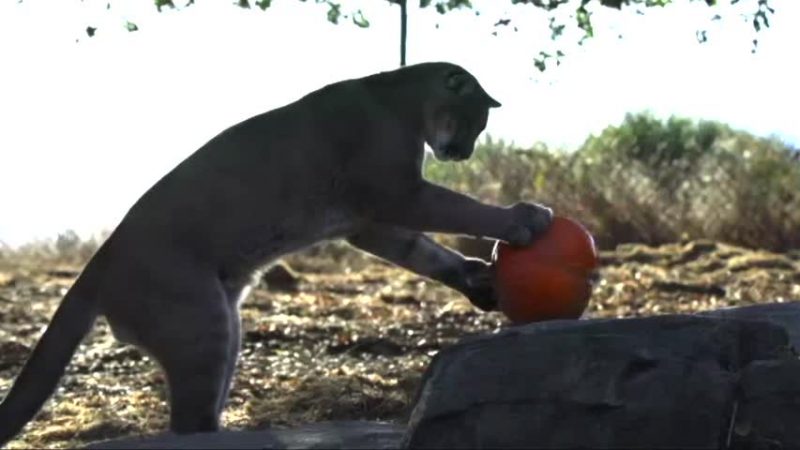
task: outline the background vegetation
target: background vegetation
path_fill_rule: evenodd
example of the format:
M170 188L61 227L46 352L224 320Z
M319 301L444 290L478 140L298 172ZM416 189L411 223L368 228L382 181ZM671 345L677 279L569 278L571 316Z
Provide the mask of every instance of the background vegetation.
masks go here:
M692 239L705 238L747 247L781 251L800 247L800 153L776 139L760 138L717 122L692 120L675 117L662 121L648 113L628 114L621 124L607 128L597 136L591 136L574 153L548 148L542 143L526 150L489 138L478 146L472 160L459 164L442 163L429 159L426 165L426 176L430 179L489 201L508 204L521 200L533 200L552 206L557 214L573 217L583 222L594 235L600 248L612 248L621 243L640 243L655 245Z
M648 113L628 114L621 124L609 127L596 136L591 136L575 151L548 148L544 143L525 149L488 137L478 145L472 159L459 163L443 163L428 157L425 168L426 178L493 203L508 204L521 200L536 201L553 207L557 214L573 217L585 224L601 249L612 249L622 243L640 243L654 246L698 239L707 239L750 248L783 252L800 248L800 152L773 138L761 138L714 121L696 121L677 117L661 120ZM33 242L14 250L0 244L0 265L4 261L55 259L68 263L81 264L89 258L106 234L83 241L75 232L67 231L55 239ZM362 260L341 243L327 243L290 258L293 263L301 264L304 256Z

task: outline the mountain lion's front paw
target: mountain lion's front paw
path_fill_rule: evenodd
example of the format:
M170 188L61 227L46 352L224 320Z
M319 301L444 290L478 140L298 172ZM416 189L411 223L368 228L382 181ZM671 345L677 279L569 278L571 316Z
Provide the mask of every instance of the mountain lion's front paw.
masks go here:
M488 263L480 259L467 258L464 263L464 285L463 293L473 305L483 311L494 311L498 309L498 302L496 292L494 286L494 265Z
M515 204L509 208L512 216L512 222L504 239L510 244L516 246L522 246L530 244L534 239L548 229L553 219L553 210L540 204L520 202Z

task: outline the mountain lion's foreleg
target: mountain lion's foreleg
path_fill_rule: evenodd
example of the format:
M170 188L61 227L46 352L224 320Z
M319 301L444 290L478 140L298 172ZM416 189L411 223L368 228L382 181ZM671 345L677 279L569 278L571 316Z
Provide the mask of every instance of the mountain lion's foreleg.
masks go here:
M532 203L518 203L510 207L499 207L485 204L471 197L419 179L416 186L388 193L384 198L375 199L375 210L374 217L376 221L424 232L438 232L500 239L515 245L527 245L535 237L547 229L552 219L552 209Z
M406 269L440 282L462 293L477 307L485 311L496 309L496 299L491 284L491 266L480 259L466 258L462 255L437 243L425 234L397 227L370 225L346 239L354 246Z

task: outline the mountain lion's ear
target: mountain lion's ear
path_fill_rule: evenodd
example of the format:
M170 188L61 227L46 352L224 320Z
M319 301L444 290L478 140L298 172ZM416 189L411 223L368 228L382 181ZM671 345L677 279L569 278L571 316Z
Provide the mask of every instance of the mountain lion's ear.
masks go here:
M486 104L490 107L499 107L502 105L486 93L478 84L474 77L469 74L462 71L453 71L447 74L446 83L447 89L456 94L462 96L472 96L477 94L476 98L484 97Z
M446 80L446 85L447 89L459 95L470 95L474 93L476 88L476 82L472 76L462 71L453 71L448 74Z

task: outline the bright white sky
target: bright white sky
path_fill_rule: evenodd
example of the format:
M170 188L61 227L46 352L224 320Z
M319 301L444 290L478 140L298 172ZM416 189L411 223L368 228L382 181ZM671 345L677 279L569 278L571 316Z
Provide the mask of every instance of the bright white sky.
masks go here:
M114 227L134 201L163 174L221 130L245 118L289 102L324 84L398 67L398 8L373 0L347 0L344 7L362 8L373 26L365 30L346 22L336 27L325 20L326 6L292 0L276 0L268 11L243 10L223 1L202 1L184 10L158 14L150 1L114 1L107 12L105 0L25 0L0 2L0 241L15 245L72 228L83 235ZM775 134L796 145L800 142L796 58L800 35L800 1L771 0L777 11L770 29L759 35L760 49L754 56L749 52L753 29L729 7L721 9L725 20L710 22L714 11L699 3L636 15L600 9L594 17L597 36L582 48L571 48L569 35L561 42L569 55L562 66L541 74L532 66L533 55L550 44L546 17L530 6L512 6L508 0L474 0L480 16L464 11L441 17L432 10L410 10L408 63L446 59L473 71L490 94L505 105L491 116L487 132L527 147L538 139L557 146L576 147L591 133L620 121L626 112L649 109L660 115L676 114L720 120L762 135ZM509 16L521 31L501 27L497 37L491 36L493 22ZM709 28L710 43L697 45L694 30ZM131 34L122 27L126 19L137 23L140 30ZM84 35L87 24L99 28L94 39Z

